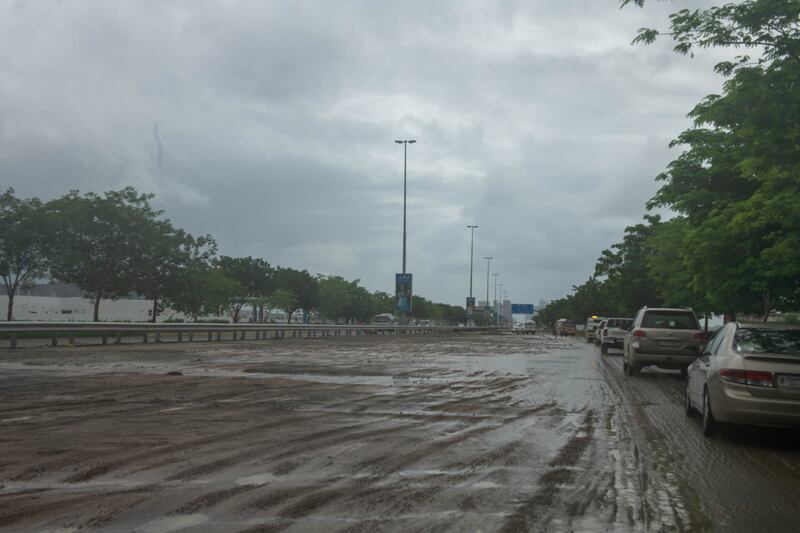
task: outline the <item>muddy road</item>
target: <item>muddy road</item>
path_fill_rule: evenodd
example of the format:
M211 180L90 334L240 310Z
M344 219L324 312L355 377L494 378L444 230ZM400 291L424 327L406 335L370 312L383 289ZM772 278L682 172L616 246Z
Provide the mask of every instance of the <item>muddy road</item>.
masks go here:
M683 414L683 382L677 373L644 371L639 378L624 378L619 355L604 356L583 341L534 336L456 334L197 344L38 349L0 352L0 531L108 531L158 533L177 531L486 531L795 531L800 518L800 435L786 430L729 430L713 440L703 438L698 421Z

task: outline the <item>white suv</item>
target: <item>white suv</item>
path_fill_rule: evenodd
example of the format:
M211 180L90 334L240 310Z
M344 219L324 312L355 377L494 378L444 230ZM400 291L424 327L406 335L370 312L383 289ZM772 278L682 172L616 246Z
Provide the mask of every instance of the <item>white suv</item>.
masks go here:
M602 332L601 340L600 344L601 348L601 353L607 354L610 347L616 348L622 350L624 345L624 339L630 332L634 320L630 318L608 318Z

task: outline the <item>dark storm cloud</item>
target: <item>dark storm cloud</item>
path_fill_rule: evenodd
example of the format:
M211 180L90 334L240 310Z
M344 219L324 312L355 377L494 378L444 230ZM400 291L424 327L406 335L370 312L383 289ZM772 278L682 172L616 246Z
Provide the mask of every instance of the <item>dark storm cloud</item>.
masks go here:
M157 195L158 206L189 232L214 234L224 254L261 256L273 263L361 279L371 289L390 290L401 260L402 212L402 148L392 142L397 138L418 138L409 148L408 261L419 295L461 304L469 283L469 233L464 225L476 223L475 293L485 295L485 255L494 255L493 267L515 301L558 297L591 275L599 252L621 238L624 226L639 222L657 185L652 179L676 154L666 144L689 124L684 116L703 95L719 90L721 81L710 72L715 58L709 52L694 60L673 55L667 43L635 48L629 44L639 26L662 26L681 2L618 10L618 2L552 1L380 2L70 2L0 2L0 177L21 194L52 198L73 189L102 191L130 184Z

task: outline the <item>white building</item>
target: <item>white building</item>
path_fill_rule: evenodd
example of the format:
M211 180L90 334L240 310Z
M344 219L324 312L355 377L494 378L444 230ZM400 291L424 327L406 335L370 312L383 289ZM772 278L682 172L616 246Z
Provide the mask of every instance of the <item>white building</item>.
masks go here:
M65 297L31 296L17 295L14 299L13 317L14 321L93 321L94 302L88 299L80 297ZM102 321L148 322L152 320L153 301L144 299L122 299L114 300L104 299L100 301L99 313ZM186 316L171 309L165 309L159 313L158 321L164 321L170 319L186 320ZM0 296L0 318L5 319L8 305L8 296L4 294Z

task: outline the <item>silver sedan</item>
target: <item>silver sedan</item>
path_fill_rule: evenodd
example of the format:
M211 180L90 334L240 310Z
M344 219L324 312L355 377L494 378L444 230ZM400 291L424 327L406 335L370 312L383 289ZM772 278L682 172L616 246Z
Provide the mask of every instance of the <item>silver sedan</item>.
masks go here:
M702 355L689 366L686 393L686 414L690 415L696 410L702 414L704 435L711 436L720 423L778 426L800 426L800 327L774 323L746 324L731 322L722 327L710 342Z

